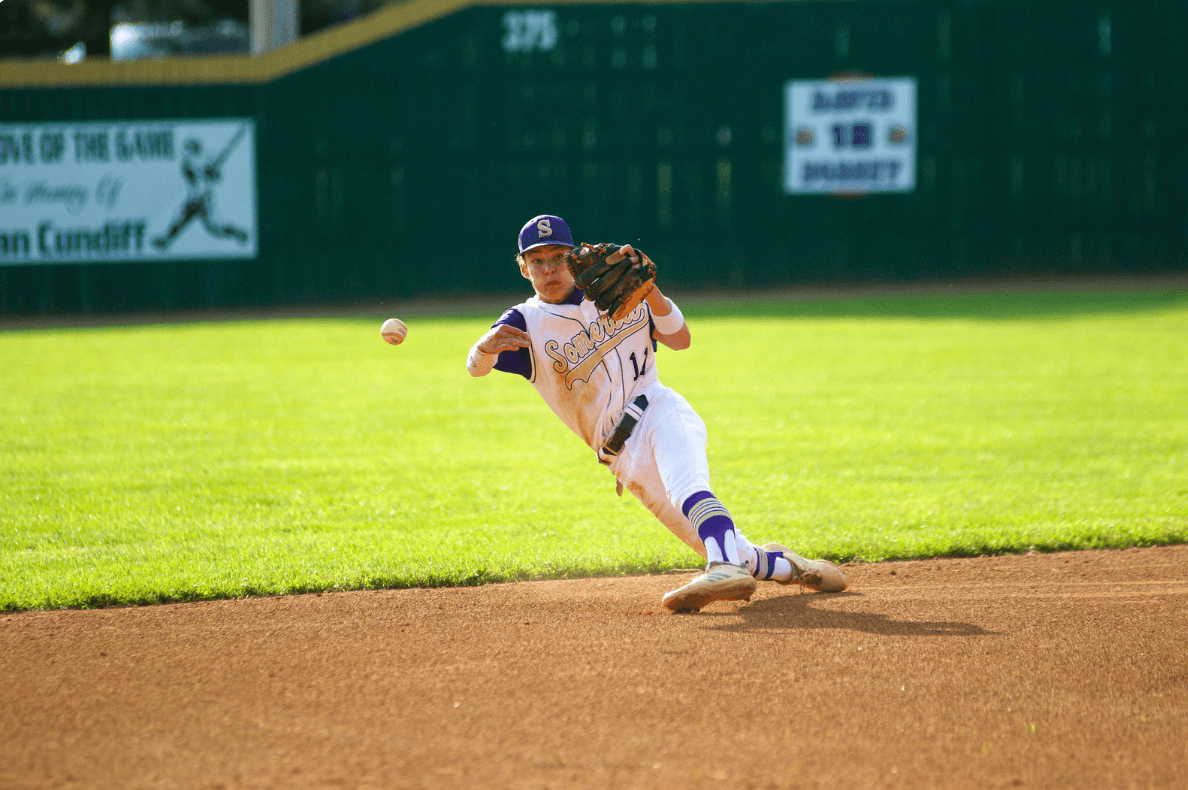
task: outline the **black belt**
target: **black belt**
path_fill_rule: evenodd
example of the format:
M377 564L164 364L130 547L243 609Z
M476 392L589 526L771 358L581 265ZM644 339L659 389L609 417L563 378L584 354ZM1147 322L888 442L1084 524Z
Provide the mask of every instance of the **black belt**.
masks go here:
M648 406L648 401L645 395L640 395L625 407L623 416L610 437L604 445L603 450L606 454L613 456L618 455Z

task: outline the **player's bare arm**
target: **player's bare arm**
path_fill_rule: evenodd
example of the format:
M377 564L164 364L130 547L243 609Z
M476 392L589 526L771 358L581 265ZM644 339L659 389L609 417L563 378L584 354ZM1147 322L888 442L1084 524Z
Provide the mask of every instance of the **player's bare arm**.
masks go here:
M687 324L682 320L680 327L676 332L669 334L663 334L658 327L652 335L657 341L674 350L685 350L691 346L691 335ZM674 304L664 296L658 287L653 287L652 291L645 297L654 318L662 319L671 315L674 309Z
M467 370L475 377L485 376L489 373L501 352L530 347L531 343L528 333L513 326L500 324L483 335L472 348L467 360Z

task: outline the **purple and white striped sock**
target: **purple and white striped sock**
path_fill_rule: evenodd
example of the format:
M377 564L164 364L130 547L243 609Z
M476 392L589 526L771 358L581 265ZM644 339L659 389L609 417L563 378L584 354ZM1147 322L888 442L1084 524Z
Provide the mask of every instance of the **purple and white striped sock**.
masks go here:
M790 577L790 565L783 557L781 552L769 552L755 546L755 561L752 575L758 580L785 580ZM781 569L785 573L780 573Z
M705 545L708 562L723 561L741 565L736 541L734 524L727 509L714 496L711 491L700 491L687 498L681 508Z

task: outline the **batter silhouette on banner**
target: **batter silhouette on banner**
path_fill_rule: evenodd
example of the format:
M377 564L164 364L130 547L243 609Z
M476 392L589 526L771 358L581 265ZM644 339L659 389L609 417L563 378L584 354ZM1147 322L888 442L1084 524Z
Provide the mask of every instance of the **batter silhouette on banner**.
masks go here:
M234 238L241 244L246 244L249 238L247 231L230 224L221 224L214 219L214 186L221 178L221 168L232 151L242 138L248 127L243 126L236 134L218 157L206 163L201 162L202 144L197 138L187 139L184 144L185 154L182 161L182 175L187 187L187 196L168 232L152 240L153 245L162 250L166 249L172 242L195 217L199 218L209 234L217 238Z

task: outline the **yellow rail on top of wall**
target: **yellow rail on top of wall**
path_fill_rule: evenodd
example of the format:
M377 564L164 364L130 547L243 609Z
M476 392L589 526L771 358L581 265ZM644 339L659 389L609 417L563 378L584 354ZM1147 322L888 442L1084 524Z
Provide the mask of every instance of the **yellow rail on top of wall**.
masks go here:
M87 86L131 86L265 83L469 7L485 4L485 0L411 0L405 3L389 6L360 19L315 33L291 45L255 57L247 55L192 56L163 59L131 61L89 60L73 65L50 61L14 59L0 60L0 88L33 88Z
M132 61L89 60L74 64L42 60L0 59L0 88L35 88L89 86L135 86L225 84L262 84L473 6L506 6L527 5L542 6L622 4L633 0L474 0L410 0L377 11L364 18L318 32L280 49L260 55L193 56L164 59ZM649 3L734 2L738 0L645 0Z

